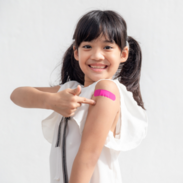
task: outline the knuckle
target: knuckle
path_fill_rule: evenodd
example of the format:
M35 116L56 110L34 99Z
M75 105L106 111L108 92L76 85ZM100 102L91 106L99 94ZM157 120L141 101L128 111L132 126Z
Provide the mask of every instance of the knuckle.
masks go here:
M71 113L73 113L77 110L75 109L71 111L73 112Z
M75 114L73 113L69 116L73 116Z
M68 115L65 117L69 117L70 116L70 112L66 114Z
M71 109L74 109L75 107L75 105L73 103L70 105Z
M71 99L72 102L76 102L76 96L73 96Z
M70 114L74 111L70 110L69 113Z

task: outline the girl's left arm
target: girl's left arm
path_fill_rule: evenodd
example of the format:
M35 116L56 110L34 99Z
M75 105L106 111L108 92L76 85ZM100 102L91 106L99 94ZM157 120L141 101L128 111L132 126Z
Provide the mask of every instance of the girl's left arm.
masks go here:
M70 178L69 183L88 183L92 176L94 169L102 150L107 137L119 108L120 104L120 96L119 91L116 85L113 81L107 80L101 80L95 85L95 90L102 89L107 90L112 93L116 96L115 100L102 96L91 97L96 101L96 105L91 105L89 106L87 118L85 124L82 135L81 144L73 164Z

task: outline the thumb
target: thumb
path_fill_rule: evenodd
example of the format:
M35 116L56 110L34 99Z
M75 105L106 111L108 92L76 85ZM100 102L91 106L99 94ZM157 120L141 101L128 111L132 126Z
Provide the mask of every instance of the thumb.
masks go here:
M79 84L75 89L71 89L70 93L74 95L79 95L81 92L81 86Z

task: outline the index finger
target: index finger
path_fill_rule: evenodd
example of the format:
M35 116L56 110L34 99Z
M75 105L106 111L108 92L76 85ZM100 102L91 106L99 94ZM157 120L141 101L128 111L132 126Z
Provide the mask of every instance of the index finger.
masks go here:
M77 100L79 101L77 102L88 104L95 104L95 101L91 99L83 98L85 97L80 97L78 96Z

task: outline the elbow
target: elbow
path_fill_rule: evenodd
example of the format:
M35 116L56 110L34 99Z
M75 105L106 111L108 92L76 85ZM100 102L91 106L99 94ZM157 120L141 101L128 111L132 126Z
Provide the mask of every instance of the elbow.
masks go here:
M14 97L13 96L13 91L10 96L10 100L13 101Z
M15 89L14 89L10 96L10 99L13 103L15 99L15 92L17 88Z

